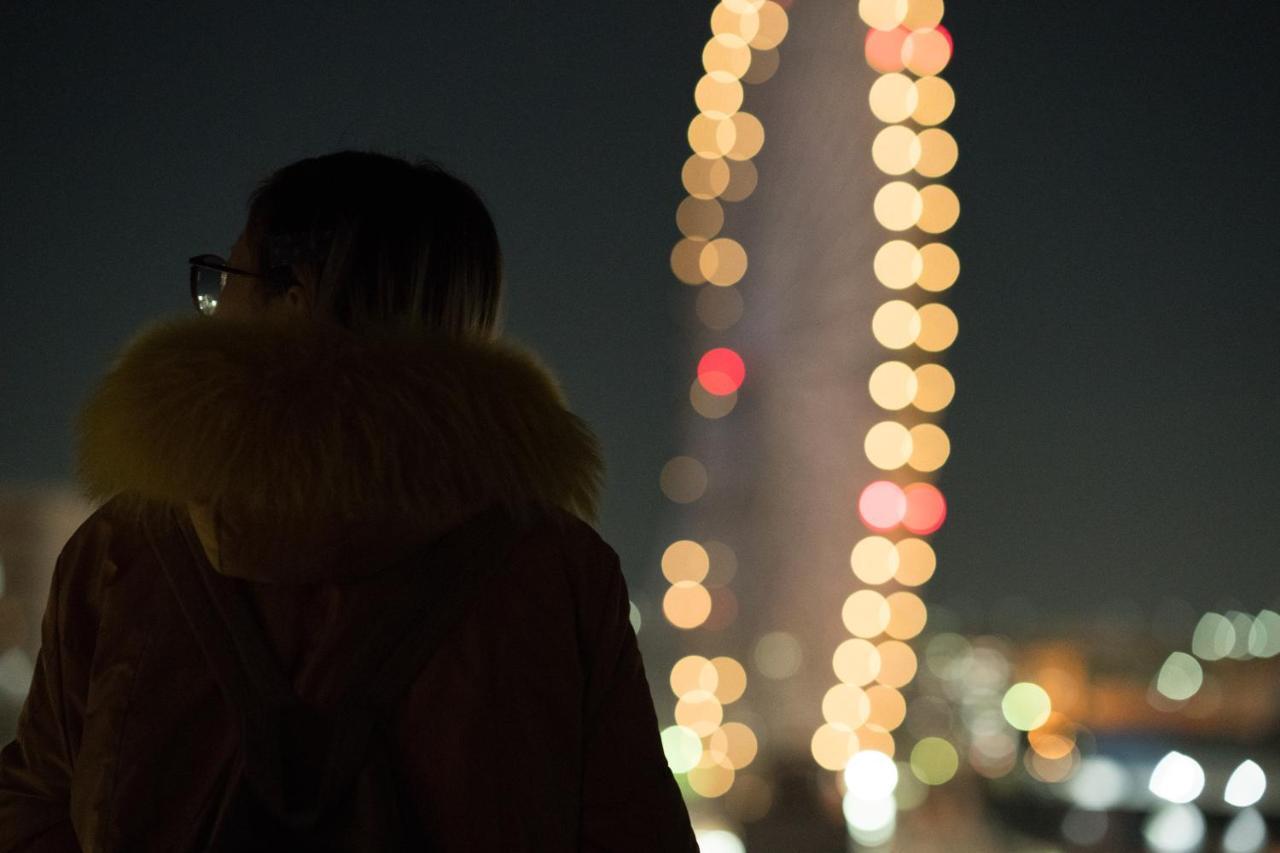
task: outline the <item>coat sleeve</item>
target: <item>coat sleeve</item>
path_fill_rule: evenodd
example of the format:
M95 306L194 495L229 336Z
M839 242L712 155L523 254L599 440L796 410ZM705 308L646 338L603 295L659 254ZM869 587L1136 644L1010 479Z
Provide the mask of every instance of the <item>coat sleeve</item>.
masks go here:
M588 599L584 620L587 675L584 715L584 754L581 830L582 853L697 853L698 847L684 800L663 752L656 714L634 628L631 624L628 592L617 553L603 540L593 536L592 565L585 567L595 594Z
M68 853L81 850L71 824L69 809L71 775L80 737L86 682L80 675L87 675L88 659L76 663L67 661L67 588L77 579L74 565L81 553L82 536L78 532L63 550L56 563L41 626L41 646L36 661L31 685L17 722L16 737L0 751L0 853Z

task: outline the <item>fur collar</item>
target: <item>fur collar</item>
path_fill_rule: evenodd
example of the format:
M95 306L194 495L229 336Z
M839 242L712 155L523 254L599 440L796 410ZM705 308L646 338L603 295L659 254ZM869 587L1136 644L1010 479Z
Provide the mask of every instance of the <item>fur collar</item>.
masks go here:
M415 543L434 537L487 506L498 502L518 513L530 507L565 511L594 523L604 465L597 439L585 423L566 408L555 379L533 353L503 339L455 338L408 332L352 333L326 322L193 318L153 322L128 344L82 410L78 423L78 475L89 497L99 500L121 493L174 506L207 505L217 520L219 571L256 580L298 582L368 574Z

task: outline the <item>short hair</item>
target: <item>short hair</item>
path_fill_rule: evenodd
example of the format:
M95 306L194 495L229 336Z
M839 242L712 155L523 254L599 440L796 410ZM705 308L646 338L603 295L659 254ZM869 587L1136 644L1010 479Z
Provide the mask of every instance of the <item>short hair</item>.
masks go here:
M489 337L499 332L503 267L501 249L492 218L475 189L430 159L409 160L373 151L344 150L287 164L260 182L250 197L246 239L260 270L276 274L284 283L309 285L318 311L348 329L393 326Z

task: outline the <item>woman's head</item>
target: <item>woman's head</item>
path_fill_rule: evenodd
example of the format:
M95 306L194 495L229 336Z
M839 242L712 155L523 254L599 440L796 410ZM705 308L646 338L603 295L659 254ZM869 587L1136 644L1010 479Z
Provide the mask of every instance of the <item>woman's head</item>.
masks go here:
M272 275L284 284L240 277L236 291L229 284L217 313L227 315L253 311L311 313L349 328L399 326L488 336L498 332L502 279L502 257L493 221L480 198L470 186L427 159L415 163L383 154L350 150L304 159L281 168L262 181L250 197L247 225L232 251L231 265Z

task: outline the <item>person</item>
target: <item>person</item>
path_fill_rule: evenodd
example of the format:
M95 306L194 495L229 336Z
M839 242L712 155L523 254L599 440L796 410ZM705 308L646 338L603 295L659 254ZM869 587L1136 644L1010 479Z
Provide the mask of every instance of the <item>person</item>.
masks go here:
M102 503L65 544L56 563L41 627L42 643L15 737L0 753L0 851L173 851L198 843L237 749L239 730L143 530L193 529L188 555L240 588L298 698L321 708L334 691L334 675L398 594L402 561L495 505L531 521L506 553L500 573L415 676L391 717L396 777L430 849L438 851L697 851L690 817L664 754L618 556L593 527L603 472L598 440L568 407L554 378L536 355L501 334L502 256L492 220L474 189L431 162L349 149L296 162L274 172L253 191L246 224L227 258L193 257L191 285L197 316L152 322L130 341L79 413L77 470L88 496Z

